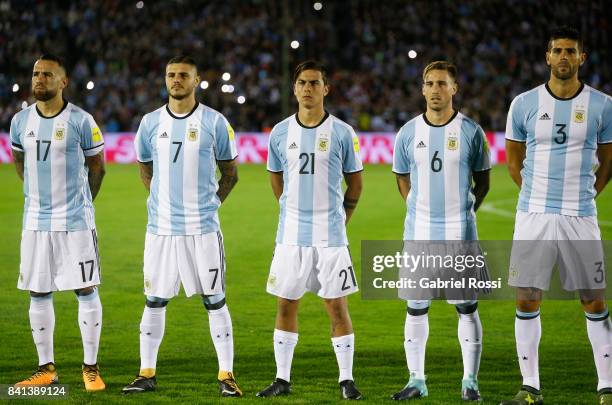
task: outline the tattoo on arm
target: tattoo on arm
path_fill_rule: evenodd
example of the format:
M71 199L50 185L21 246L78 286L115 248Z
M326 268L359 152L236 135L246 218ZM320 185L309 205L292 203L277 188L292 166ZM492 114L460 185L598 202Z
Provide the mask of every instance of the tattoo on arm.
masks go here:
M104 159L104 152L102 151L97 154L93 156L86 157L86 164L88 167L88 181L92 197L92 202L96 197L101 187L102 181L105 174Z
M24 152L18 151L13 149L12 152L14 162L16 171L19 178L22 180L24 179L24 156L25 156Z
M219 188L218 186L217 195L222 203L223 203L235 185L238 182L237 165L234 159L230 161L217 161L217 164L221 173L221 177L218 182Z
M345 225L349 221L356 207L361 194L363 185L360 171L355 173L346 173L344 175L347 186L344 197L343 204L346 216Z
M358 199L352 199L345 196L343 203L344 208L347 209L355 209L357 205L358 201Z
M473 193L475 198L474 207L474 211L477 211L487 194L490 188L490 170L485 170L487 171L475 172L472 175L474 182Z

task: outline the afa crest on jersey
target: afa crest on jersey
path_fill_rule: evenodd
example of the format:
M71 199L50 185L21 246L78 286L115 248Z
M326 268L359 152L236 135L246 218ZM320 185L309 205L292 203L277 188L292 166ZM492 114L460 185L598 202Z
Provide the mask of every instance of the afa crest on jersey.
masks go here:
M447 149L452 151L457 150L458 144L458 140L456 136L449 136L447 140Z
M62 127L56 128L56 129L53 137L57 140L61 140L63 139L65 134L65 129Z
M574 121L577 123L583 123L584 121L584 117L585 111L581 109L577 109L575 110L574 111Z
M196 128L190 128L188 131L188 140L191 141L196 141L198 137L198 132Z
M318 150L324 152L328 150L329 140L327 139L319 139L318 144Z

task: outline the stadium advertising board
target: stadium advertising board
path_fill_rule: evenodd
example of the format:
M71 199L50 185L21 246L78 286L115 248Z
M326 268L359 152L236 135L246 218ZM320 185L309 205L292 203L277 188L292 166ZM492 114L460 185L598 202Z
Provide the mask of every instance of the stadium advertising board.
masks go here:
M395 133L363 133L359 134L360 144L360 152L363 163L371 164L392 164L392 158ZM248 132L236 133L239 156L239 163L254 163L265 164L267 156L268 133ZM105 156L107 162L124 164L136 162L136 155L133 144L135 133L129 132L109 133L104 135L105 145ZM505 151L504 132L486 132L491 154L491 160L492 164L505 163ZM0 163L11 163L12 159L9 136L5 133L0 133Z

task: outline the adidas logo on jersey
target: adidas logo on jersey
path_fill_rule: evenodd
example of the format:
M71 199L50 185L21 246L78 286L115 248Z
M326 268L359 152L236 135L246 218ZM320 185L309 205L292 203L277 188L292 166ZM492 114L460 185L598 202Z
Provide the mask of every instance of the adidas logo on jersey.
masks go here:
M294 141L289 147L288 149L297 149L298 147Z
M33 131L31 131L25 136L28 137L35 137L35 135Z
M416 148L425 148L426 146L424 142L422 141L420 141L417 146Z
M551 119L547 113L545 113L538 119L541 120L549 120Z
M168 136L166 132L165 132L161 134L159 138L168 138Z

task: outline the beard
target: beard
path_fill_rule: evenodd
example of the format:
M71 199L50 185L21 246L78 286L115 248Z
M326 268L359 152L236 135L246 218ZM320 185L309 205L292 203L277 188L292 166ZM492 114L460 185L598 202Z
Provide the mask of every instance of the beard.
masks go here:
M33 91L33 95L36 100L39 101L45 102L50 100L54 98L57 94L57 90L53 91L54 90L40 90L34 89Z
M551 70L552 75L556 78L560 80L567 80L573 77L576 73L577 72L578 68L570 65L568 68L562 71L561 70L558 66L554 66Z
M190 96L191 96L192 92L186 91L181 92L178 90L173 92L171 89L169 92L169 97L170 97L177 100L182 100Z

